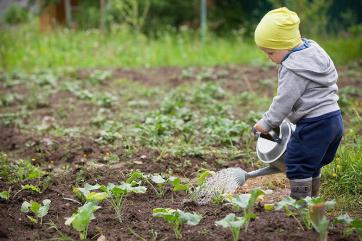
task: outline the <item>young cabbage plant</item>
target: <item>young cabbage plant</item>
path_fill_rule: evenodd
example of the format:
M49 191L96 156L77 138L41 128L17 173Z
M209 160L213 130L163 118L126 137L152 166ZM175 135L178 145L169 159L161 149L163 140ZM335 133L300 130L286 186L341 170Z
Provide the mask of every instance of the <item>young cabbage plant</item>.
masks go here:
M162 197L164 195L165 191L165 185L167 182L167 180L163 177L160 175L150 175L146 180L150 185L155 192L158 197ZM156 184L157 186L155 187L152 183Z
M140 184L142 180L146 180L147 179L147 175L146 175L140 171L138 170L134 170L136 171L132 171L128 176L128 177L125 182L131 184L133 185L131 186L138 185Z
M114 210L115 210L116 216L121 223L122 223L122 213L125 200L127 196L131 193L145 193L147 189L146 187L142 186L132 186L132 184L125 182L124 182L119 185L116 185L110 182L107 186L101 185L100 190L106 193L107 193L108 197L107 201L111 204Z
M209 176L214 174L216 173L207 169L202 169L197 172L197 186L202 186L206 181Z
M84 187L82 188L77 187L73 188L73 191L78 198L79 199L84 203L87 202L94 202L98 204L100 203L107 198L108 198L108 194L105 192L93 192L93 190L97 190L101 187L99 184L91 185L87 183L86 183Z
M189 185L187 184L183 184L181 180L181 178L173 176L172 176L168 178L168 182L173 186L173 191L175 192L179 191L183 191L188 192L189 190Z
M237 211L243 210L243 216L245 227L245 231L247 231L248 225L251 219L256 218L256 216L253 212L253 208L255 204L259 197L268 193L267 191L264 191L260 189L256 188L257 189L253 189L250 193L246 194L241 194L237 196L227 195L225 199L226 199L226 201L230 202L236 210Z
M130 176L126 179L126 183L130 183L133 186L139 185L142 181L146 182L155 192L158 197L162 197L164 195L165 191L165 184L167 183L167 179L166 179L161 175L147 175L137 170L135 170L128 175Z
M311 229L312 225L310 221L308 209L306 208L306 204L304 200L296 200L288 196L289 197L286 197L275 205L275 210L281 210L283 209L287 215L287 216L291 216L295 219L299 226L303 231L305 230L300 220L298 219L301 219L307 229Z
M246 219L243 217L237 217L234 213L230 213L232 214L228 214L224 219L214 222L217 226L221 226L224 228L228 228L230 229L232 233L233 241L237 241L239 239L240 231L241 227L246 224Z
M169 208L157 208L153 209L153 216L156 217L160 217L164 219L165 221L171 225L174 231L177 240L182 238L182 228L184 224L190 225L194 225L193 226L198 224L202 218L203 217L196 213L192 213L184 212L178 209L176 210Z
M39 187L34 185L28 184L24 184L26 185L21 185L21 189L14 194L14 197L18 195L21 192L25 190L35 193L41 193L41 191Z
M330 210L334 208L335 206L335 201L325 201L320 197L312 198L308 197L304 199L306 202L308 206L310 221L314 229L319 233L321 241L327 241L328 231L329 221L326 215L326 210Z
M359 241L362 241L362 219L354 219L347 214L345 214L337 217L334 221L335 224L340 223L346 224L347 225L345 231L344 231L346 235L350 235L354 232L356 233L359 239Z
M26 213L32 213L33 215L31 216L27 215L28 219L33 223L38 223L38 218L40 218L40 225L42 225L42 219L48 212L50 206L51 200L47 199L46 199L42 201L42 204L39 203L31 200L30 203L26 201L23 202L21 208L21 212Z
M82 240L86 240L87 238L88 227L91 221L91 220L95 219L94 213L98 208L99 210L100 206L97 206L97 204L93 202L88 202L83 205L83 206L78 208L77 212L72 214L72 216L66 219L65 225L71 225L75 230L79 232L80 238Z

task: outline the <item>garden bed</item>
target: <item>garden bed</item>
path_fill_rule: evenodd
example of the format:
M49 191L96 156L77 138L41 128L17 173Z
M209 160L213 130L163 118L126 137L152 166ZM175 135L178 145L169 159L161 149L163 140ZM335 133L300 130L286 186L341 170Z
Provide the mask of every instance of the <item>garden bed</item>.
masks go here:
M175 94L171 99L181 95L191 106L183 116L196 113L192 118L218 114L218 110L207 110L209 105L220 109L220 115L230 111L234 121L242 117L248 125L254 117L245 115L251 111L264 111L270 101L275 89L277 68L272 67L226 66L211 68L167 68L132 70L101 70L96 77L93 70L83 70L56 76L56 83L40 74L33 77L37 79L35 86L26 82L28 77L10 77L0 86L0 94L13 97L3 100L0 114L2 115L0 149L12 163L21 159L28 160L35 166L39 166L47 173L40 178L30 180L26 178L12 183L0 178L0 191L10 189L10 200L0 200L0 240L49 240L66 235L76 240L80 237L75 230L65 224L65 219L80 207L71 187L81 186L85 183L94 184L121 183L131 171L136 169L148 174L159 173L181 177L184 182L194 181L200 169L216 170L237 166L249 171L261 166L256 160L250 133L244 129L233 134L226 140L211 131L214 139L208 141L206 132L197 132L198 121L190 138L182 136L182 132L166 133L168 139L151 141L146 120L165 109L164 97L176 89L185 90L201 88L200 92L191 92L192 99L189 103L186 94ZM182 240L233 240L230 231L214 224L234 210L229 206L212 204L201 206L190 200L190 196L183 191L175 193L168 186L163 197L158 197L148 185L146 194L132 194L126 199L122 225L115 217L114 211L108 202L100 203L101 208L95 212L95 218L89 226L88 240L96 240L102 234L109 240L176 240L172 228L162 220L152 216L152 209L159 207L167 207L200 214L203 218L197 226L184 226ZM270 177L250 180L238 191L246 192L255 187L274 190L273 194L255 205L256 218L252 219L247 232L241 231L239 240L319 240L319 234L312 230L301 230L295 219L280 211L265 211L263 205L271 201L280 201L288 192L287 184L279 174ZM43 224L32 224L20 210L22 202L33 200L40 202L45 199L51 199L49 213L43 219ZM340 87L352 86L361 88L360 72L350 72L347 66L340 70ZM345 237L343 225L332 225L329 231L329 240L358 240L356 234ZM40 194L25 190L13 196L25 183L44 187ZM133 133L141 133L144 139L138 140ZM108 130L107 122L111 126L106 135L98 129ZM239 128L243 123L235 122L233 128ZM217 85L229 94L218 92ZM139 131L130 133L136 124ZM184 141L182 145L178 145L179 136ZM50 228L50 221L59 229ZM202 96L207 91L211 91L210 96ZM226 110L217 103L232 108ZM176 112L185 107L184 102ZM50 95L42 96L47 91Z

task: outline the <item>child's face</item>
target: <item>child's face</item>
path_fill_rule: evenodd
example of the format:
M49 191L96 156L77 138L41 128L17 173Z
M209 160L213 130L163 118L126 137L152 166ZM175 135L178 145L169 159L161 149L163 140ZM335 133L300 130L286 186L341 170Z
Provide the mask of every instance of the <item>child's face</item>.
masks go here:
M286 55L291 51L289 50L279 50L264 48L260 47L261 50L265 53L266 53L269 58L272 62L280 64L284 59Z

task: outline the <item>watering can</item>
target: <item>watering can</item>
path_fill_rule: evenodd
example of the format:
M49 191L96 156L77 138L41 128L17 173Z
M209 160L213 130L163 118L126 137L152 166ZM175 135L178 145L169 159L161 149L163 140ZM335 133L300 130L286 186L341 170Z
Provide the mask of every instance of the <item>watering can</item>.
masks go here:
M199 204L205 204L210 201L212 197L220 193L233 193L237 188L245 183L247 179L262 176L269 175L285 171L284 155L291 136L295 129L295 125L287 121L283 121L281 125L267 134L257 133L254 131L257 137L256 152L260 161L268 165L268 166L254 171L248 172L238 167L235 167L223 169L217 172L206 180L205 185L197 192L196 197Z
M256 136L257 140L256 147L256 152L258 157L260 161L268 165L269 166L260 169L249 172L247 172L240 168L230 168L239 186L243 185L247 179L256 177L261 176L269 175L281 172L285 172L285 168L284 155L289 141L291 136L295 129L295 125L286 120L277 128L272 130L267 134L257 133L255 129L252 130Z

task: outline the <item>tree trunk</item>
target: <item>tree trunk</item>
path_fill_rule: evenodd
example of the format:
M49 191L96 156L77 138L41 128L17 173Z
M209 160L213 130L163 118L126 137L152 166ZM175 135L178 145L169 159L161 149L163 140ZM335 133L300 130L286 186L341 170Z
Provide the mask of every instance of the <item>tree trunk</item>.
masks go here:
M105 29L105 12L106 0L100 0L100 27L101 31L104 31Z

